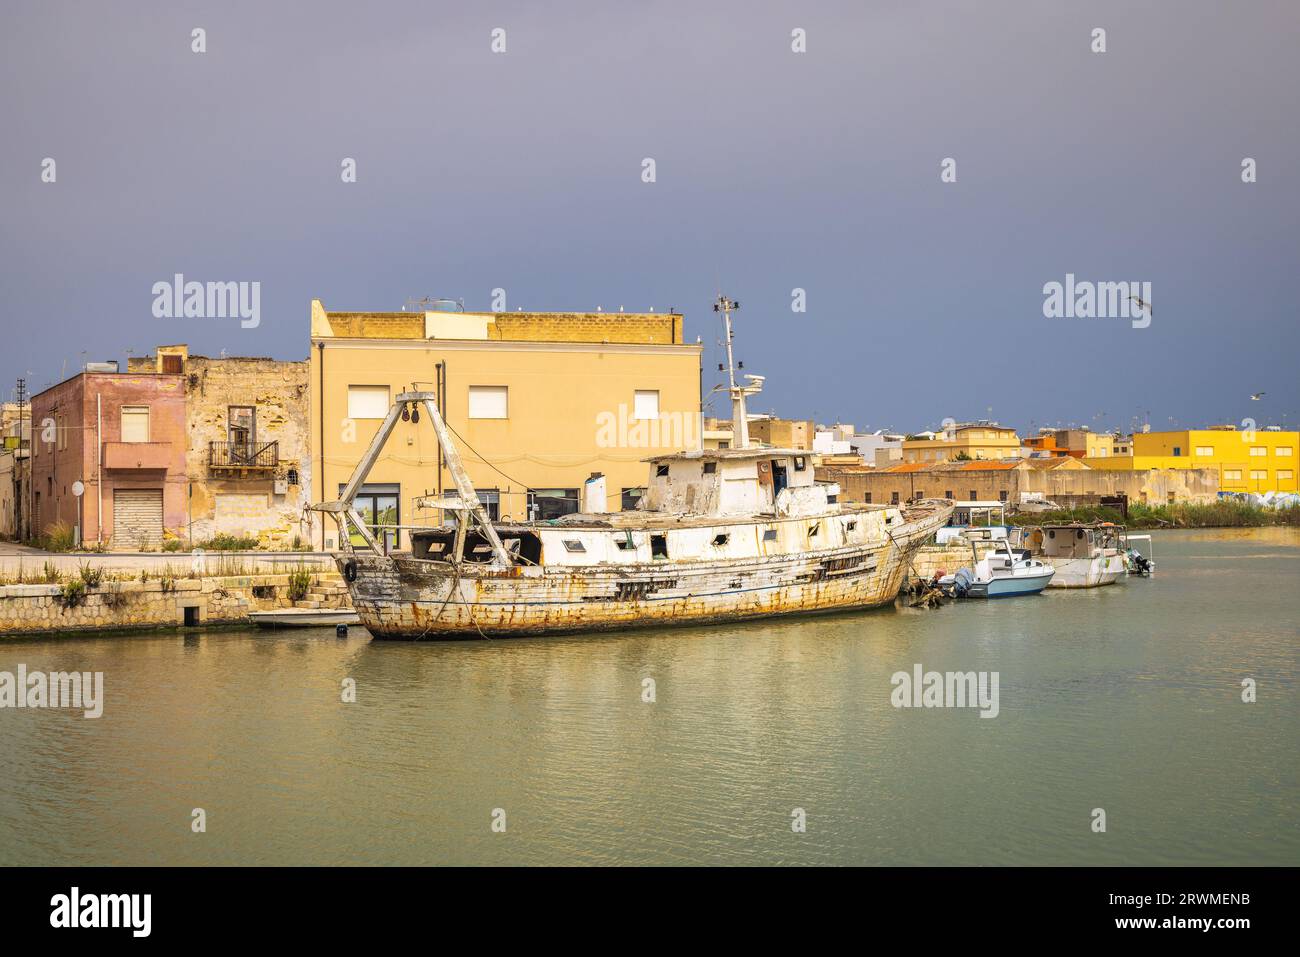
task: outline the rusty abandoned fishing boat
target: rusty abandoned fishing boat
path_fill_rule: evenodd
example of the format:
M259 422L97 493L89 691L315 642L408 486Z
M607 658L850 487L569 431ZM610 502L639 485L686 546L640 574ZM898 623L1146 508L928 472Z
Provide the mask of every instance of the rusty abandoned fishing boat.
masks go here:
M597 508L547 521L493 522L477 497L431 391L400 393L337 501L313 506L337 521L343 550L335 557L361 621L377 639L445 639L607 631L649 625L705 623L870 608L895 601L914 553L950 518L952 503L938 499L901 506L836 502L839 487L815 480L810 455L804 451L751 446L747 438L746 397L762 390L762 376L737 386L731 359L731 301L719 299L725 317L734 442L732 448L691 450L650 458L647 492L636 510L609 512ZM442 526L411 531L411 552L386 554L352 503L404 409L422 408L433 427L455 486L454 496L422 499L417 504L449 511L455 518ZM354 534L365 544L360 550L351 543Z

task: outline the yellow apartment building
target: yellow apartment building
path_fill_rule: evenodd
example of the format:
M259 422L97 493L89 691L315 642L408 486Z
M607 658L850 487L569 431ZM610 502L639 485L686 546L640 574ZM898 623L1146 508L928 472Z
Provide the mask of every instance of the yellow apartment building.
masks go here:
M929 437L908 438L902 442L902 461L906 463L931 463L955 460L963 457L975 460L997 460L1020 456L1021 441L1014 428L1000 426L995 423L960 424Z
M397 393L411 389L436 392L466 470L491 516L501 519L553 518L579 509L585 481L597 472L605 476L606 511L633 507L646 484L647 457L701 446L701 344L685 342L680 313L612 313L330 312L316 299L311 308L310 408L312 501L334 501L361 459ZM400 420L356 500L365 521L381 528L389 547L408 548L406 532L391 527L439 523L438 509L416 509L416 497L437 495L453 487L430 424ZM328 521L315 530L318 545L336 548L337 529Z
M1141 470L1175 468L1216 468L1220 475L1220 486L1223 491L1260 493L1269 491L1282 492L1297 492L1297 472L1300 468L1300 433L1293 431L1256 430L1252 432L1240 431L1230 425L1210 429L1139 433L1132 435L1132 452L1131 456L1090 457L1083 460L1093 469L1126 469Z

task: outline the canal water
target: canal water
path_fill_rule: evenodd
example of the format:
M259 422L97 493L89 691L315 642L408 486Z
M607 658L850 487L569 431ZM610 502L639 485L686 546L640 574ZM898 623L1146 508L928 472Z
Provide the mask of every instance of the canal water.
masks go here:
M360 627L341 640L332 631L199 633L0 641L0 671L103 671L106 688L102 718L55 710L0 710L0 864L181 865L288 864L1300 864L1300 529L1156 533L1157 577L1099 589L1006 600L713 628L658 630L594 637L412 644L372 642ZM895 708L891 675L925 669L998 673L998 714L988 719L972 708ZM1244 678L1256 682L1256 702L1242 702ZM195 808L203 809L206 831L192 829ZM356 702L342 701L347 680L355 681Z

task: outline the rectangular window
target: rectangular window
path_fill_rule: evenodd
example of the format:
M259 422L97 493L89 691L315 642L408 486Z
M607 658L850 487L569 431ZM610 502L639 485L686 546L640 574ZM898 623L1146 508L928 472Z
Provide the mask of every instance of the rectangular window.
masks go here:
M703 464L703 474L715 474L717 470L717 462L713 461L709 461L704 463Z
M1289 481L1294 479L1294 471L1290 469L1279 469L1277 472L1277 478L1281 481Z
M1009 495L1008 490L1000 490L999 495L999 499L1002 503L1008 501Z
M976 490L972 489L969 492L969 501L977 501L977 495Z
M508 415L508 388L504 386L469 386L468 413L470 419L506 419Z
M914 492L915 499L925 499L925 494L923 490L918 490Z
M659 416L659 390L635 390L634 395L633 420L657 420Z
M386 417L390 408L389 387L384 385L348 385L348 419L382 419Z
M1279 457L1291 457L1294 453L1294 448L1290 446L1278 446L1275 450L1275 455Z
M123 406L121 410L121 442L148 442L150 433L149 410L148 406Z
M621 508L626 511L631 510L635 510L645 492L645 488L626 488L622 489L621 498Z
M499 521L500 515L500 494L498 489L475 489L475 493L487 513L489 520L494 522Z
M1229 470L1224 470L1223 475L1225 481L1240 481L1242 477L1242 471L1239 469L1227 469Z
M669 464L660 464L656 466L656 477L667 477L669 474Z
M944 494L945 499L952 500L955 498L951 490L946 490Z
M891 493L891 499L890 503L895 505L899 504L899 493L895 491Z
M777 529L771 528L763 530L763 541L767 542L772 541L776 541L778 537Z
M872 503L872 492L864 492L864 503L868 504Z
M1249 454L1254 457L1261 457L1267 455L1267 448L1260 446L1252 446L1249 451Z
M586 551L584 543L579 540L563 540L564 546L567 552L574 553L585 553Z
M802 456L794 458L794 467L795 471L804 471L806 468L806 458Z
M1214 454L1214 449L1210 446L1196 446L1196 455L1202 457L1212 457Z
M1251 470L1250 476L1252 480L1265 480L1267 477L1267 470Z
M652 559L666 559L669 557L666 539L666 535L662 534L655 534L651 536L651 551Z
M567 514L572 514L578 512L578 488L570 489L539 489L529 493L529 503L535 519L542 520L555 519Z
M1181 456L1181 446L1174 446L1172 450L1172 454L1175 458Z

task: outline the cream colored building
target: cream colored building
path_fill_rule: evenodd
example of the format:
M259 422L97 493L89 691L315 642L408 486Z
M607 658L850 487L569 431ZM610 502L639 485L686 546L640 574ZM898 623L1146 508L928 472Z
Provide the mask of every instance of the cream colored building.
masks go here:
M396 395L409 389L436 392L469 476L492 516L503 519L550 518L578 510L585 481L597 472L605 476L607 512L634 505L647 484L647 457L701 446L701 344L685 342L682 315L662 313L329 312L319 300L312 302L310 375L312 501L333 501L349 479ZM401 420L356 499L361 516L378 527L439 523L438 509L416 509L417 496L436 496L452 486L429 423ZM337 548L336 529L328 522L316 544ZM406 533L384 529L390 547L407 548Z
M996 460L1019 457L1021 441L1014 428L1002 427L995 423L980 422L954 425L939 433L931 433L905 439L902 444L902 460L906 463L934 463L959 459L982 460Z

